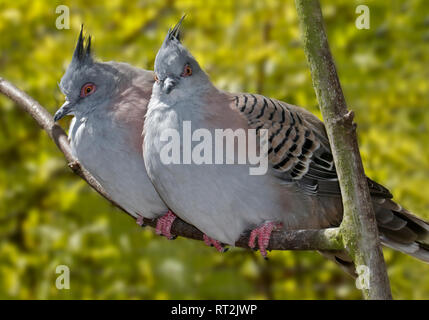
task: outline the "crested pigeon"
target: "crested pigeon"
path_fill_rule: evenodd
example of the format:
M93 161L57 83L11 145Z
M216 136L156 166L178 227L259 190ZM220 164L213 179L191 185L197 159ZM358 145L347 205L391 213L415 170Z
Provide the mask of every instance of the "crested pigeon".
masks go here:
M149 179L146 172L141 148L143 141L142 132L144 119L154 80L153 72L137 68L125 63L95 61L91 52L91 37L89 36L85 46L82 26L72 60L60 82L60 88L66 97L66 101L56 113L53 120L57 121L69 114L74 115L69 131L70 143L73 154L87 170L94 176L107 192L113 201L134 217L139 225L143 225L143 218L158 218L156 232L172 239L170 229L175 217L161 199Z
M343 210L338 180L329 143L323 122L305 109L257 94L230 93L217 89L195 59L180 41L180 27L183 17L174 28L170 29L155 59L156 81L153 88L144 125L144 144L145 162L149 177L166 204L184 220L194 225L214 241L233 245L242 233L251 230L249 246L254 248L257 244L262 255L266 257L266 250L272 230L276 228L293 229L315 229L332 227L340 225ZM194 133L201 129L208 130L212 137L216 137L216 130L243 129L249 134L252 128L262 137L262 132L267 133L267 154L269 165L265 175L249 175L250 163L238 164L215 163L212 159L214 153L219 151L219 145L211 142L212 149L205 162L182 161L187 157L185 145L180 145L180 163L168 162L161 156L169 149L172 153L176 149L172 142L174 135L170 132L177 132L179 143L186 139L184 127L190 123ZM382 243L419 259L429 262L429 224L406 210L391 200L392 196L387 189L368 178L368 184L371 194ZM191 148L197 147L200 138L193 141ZM236 147L233 156L239 156Z

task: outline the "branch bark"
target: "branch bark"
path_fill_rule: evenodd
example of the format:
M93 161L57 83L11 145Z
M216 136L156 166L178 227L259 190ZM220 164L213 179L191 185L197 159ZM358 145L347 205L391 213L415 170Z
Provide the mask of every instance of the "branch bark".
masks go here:
M118 204L114 203L107 193L94 177L84 168L72 154L67 135L61 127L56 124L49 112L34 99L22 91L17 88L11 83L0 77L0 92L16 103L21 109L30 114L40 127L47 132L50 137L56 144L65 157L71 170L83 179L97 192L113 204L135 219L122 208ZM274 231L270 240L268 250L339 250L343 249L339 228L329 228L331 229L313 230L304 230ZM171 230L175 235L197 240L203 240L203 234L193 226L188 224L182 220L176 219ZM238 247L248 248L249 234L247 233L242 235L235 245ZM156 220L144 219L144 224L152 227L156 227Z
M353 122L353 112L347 110L346 102L344 97L326 36L319 0L295 0L304 44L304 50L312 73L313 84L325 123L340 184L344 209L343 221L340 227L340 232L346 249L353 259L356 266L366 266L370 272L369 286L363 289L363 296L368 299L392 299L390 287L379 239L378 231L367 182L362 163L356 136L356 126Z

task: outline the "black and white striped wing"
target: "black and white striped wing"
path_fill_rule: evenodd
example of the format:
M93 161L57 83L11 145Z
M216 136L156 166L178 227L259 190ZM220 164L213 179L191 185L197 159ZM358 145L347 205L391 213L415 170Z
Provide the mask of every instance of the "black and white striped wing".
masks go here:
M268 153L269 162L276 175L286 180L295 181L306 193L324 195L339 195L340 191L335 166L323 123L315 116L303 109L277 100L254 94L240 94L234 96L235 107L247 120L250 128L255 128L257 132L261 129L267 129L269 146ZM373 183L372 189L386 195L390 194L387 190L369 179L370 188Z

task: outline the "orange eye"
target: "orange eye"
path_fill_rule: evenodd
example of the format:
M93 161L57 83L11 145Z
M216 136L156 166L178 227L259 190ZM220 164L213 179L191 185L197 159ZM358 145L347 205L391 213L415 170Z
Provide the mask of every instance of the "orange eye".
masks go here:
M180 75L183 77L191 76L192 74L192 69L190 65L188 64L187 63L184 67L183 73Z
M155 73L154 75L154 79L157 83L159 80L159 79L157 75Z
M80 95L81 97L85 97L88 96L94 92L95 92L96 88L95 84L91 83L86 83L86 84L82 86Z

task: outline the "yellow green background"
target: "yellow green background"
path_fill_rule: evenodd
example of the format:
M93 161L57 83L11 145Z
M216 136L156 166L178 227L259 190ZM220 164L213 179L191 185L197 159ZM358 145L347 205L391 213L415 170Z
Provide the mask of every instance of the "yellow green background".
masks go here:
M142 229L130 218L103 199L68 169L64 159L53 143L29 116L4 97L0 97L0 299L125 299L209 299L213 298L232 299L348 299L361 297L352 279L315 252L271 252L269 261L263 260L258 253L235 248L222 255L200 242L181 238L171 242L155 235L152 229ZM184 13L188 15L184 23L184 43L192 52L217 86L225 90L255 92L305 107L320 116L300 40L294 1L207 0L203 1L41 1L1 0L0 5L0 74L34 97L53 114L64 99L57 85L71 58L81 23L93 37L93 48L98 59L122 61L151 70L156 52L166 32ZM330 45L349 107L355 111L361 150L367 174L390 189L398 203L429 220L429 8L426 0L395 1L342 1L322 0L322 4ZM429 299L429 266L399 253L386 249L385 254L394 297L406 299ZM370 10L370 30L357 30L355 9L360 4L367 4ZM56 30L56 7L62 4L70 7L70 30ZM57 265L70 266L70 290L58 290L55 286ZM60 122L67 129L70 117Z

